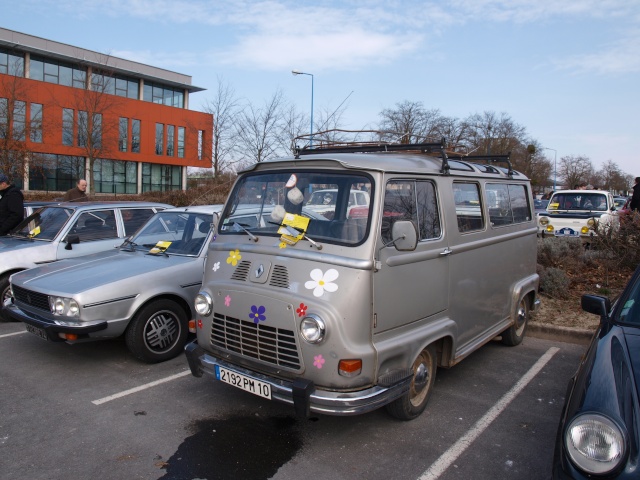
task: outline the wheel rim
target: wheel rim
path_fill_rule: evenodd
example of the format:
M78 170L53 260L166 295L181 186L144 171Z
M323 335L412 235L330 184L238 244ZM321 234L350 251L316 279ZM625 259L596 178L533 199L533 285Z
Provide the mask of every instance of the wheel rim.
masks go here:
M1 301L0 308L3 308L7 300L11 299L11 291L10 286L8 286L2 291L0 301Z
M517 336L521 336L523 334L527 319L527 307L526 300L522 299L519 304L516 316L516 332Z
M413 406L417 407L422 404L428 393L432 369L433 366L431 356L424 352L423 351L417 358L414 363L413 368L414 373L410 389L410 401Z
M145 343L148 349L156 353L162 353L171 349L180 337L181 329L181 324L179 318L172 312L168 310L163 310L156 313L147 320L143 334Z

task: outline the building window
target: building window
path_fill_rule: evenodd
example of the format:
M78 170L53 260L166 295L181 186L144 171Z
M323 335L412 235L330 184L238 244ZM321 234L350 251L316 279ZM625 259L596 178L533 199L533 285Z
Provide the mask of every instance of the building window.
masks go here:
M31 79L83 89L86 87L86 71L72 66L72 65L48 59L41 58L36 56L31 56L30 63L30 71L29 76Z
M43 139L42 123L43 117L43 104L32 103L30 106L30 141L37 143L42 143Z
M204 131L200 130L198 132L198 144L197 148L198 148L197 152L198 156L198 160L203 160L203 149L204 135Z
M26 140L26 102L15 100L13 108L13 120L12 125L13 135L12 135L15 140L22 141Z
M180 158L184 158L185 138L185 128L183 127L178 127L177 151L179 159Z
M149 102L182 108L184 105L184 94L182 90L176 89L158 84L155 84L151 82L145 82L143 93L143 100Z
M131 151L134 153L140 153L141 129L141 121L133 118L132 123L132 138Z
M88 113L84 111L78 111L78 123L77 142L77 146L81 147L85 147L87 146L89 127Z
M182 187L181 183L182 175L182 171L180 166L142 163L142 192L155 191L180 190Z
M127 152L128 130L128 118L119 117L119 132L118 147L119 151L123 152Z
M128 194L137 194L137 162L102 159L95 159L93 167L94 190L99 193Z
M94 113L92 117L91 134L92 144L92 148L96 148L98 149L102 147L102 114L98 113Z
M164 124L158 123L156 123L155 147L155 153L158 155L162 155L163 151L164 138Z
M4 98L0 98L0 139L6 139L8 135L8 120L9 116L8 109L9 106L8 99Z
M85 166L85 159L82 157L69 156L50 154L41 154L29 164L29 188L32 190L55 191L65 191L75 186L78 179L84 178Z
M169 156L174 156L174 137L175 127L172 125L167 125L167 136L166 155Z
M7 50L0 49L0 74L7 74L20 77L24 76L24 59L22 56L18 56L8 52Z
M92 90L99 92L128 98L137 99L139 86L137 80L130 78L102 72L93 72L91 78Z
M62 131L62 144L68 146L73 146L74 130L74 109L63 108Z

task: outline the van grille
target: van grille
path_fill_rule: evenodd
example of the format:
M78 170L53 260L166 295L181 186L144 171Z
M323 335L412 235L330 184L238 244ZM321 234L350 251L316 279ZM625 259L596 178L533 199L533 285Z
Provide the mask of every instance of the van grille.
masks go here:
M232 280L246 281L248 276L249 271L251 266L251 261L241 261L236 268L231 277Z
M271 286L282 288L289 288L289 284L288 271L286 267L281 265L274 265L269 284Z
M37 292L34 292L18 286L13 284L13 293L16 300L22 303L30 306L36 309L45 311L50 313L50 308L49 304L48 295Z
M244 356L254 358L269 364L287 368L300 369L300 361L293 331L284 329L276 328L262 324L258 324L215 313L213 320L211 335L211 342L212 346L218 347Z

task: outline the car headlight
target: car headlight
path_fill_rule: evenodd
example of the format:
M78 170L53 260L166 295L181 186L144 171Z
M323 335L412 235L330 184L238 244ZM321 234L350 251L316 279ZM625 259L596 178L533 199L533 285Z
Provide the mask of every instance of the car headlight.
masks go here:
M204 316L208 316L211 313L213 304L213 299L207 292L201 291L196 297L194 303L195 309L197 313Z
M50 310L54 315L74 317L79 317L79 306L77 302L73 299L64 297L56 297L50 296L49 299Z
M545 226L549 224L549 219L546 217L540 217L539 222L542 226Z
M590 218L587 222L587 226L590 228L595 228L596 224L596 220L594 218Z
M305 341L312 344L317 344L323 342L326 332L326 327L324 322L321 318L314 314L310 314L303 318L300 324L300 334Z
M624 459L626 451L625 436L621 428L615 422L602 415L588 412L573 419L566 430L564 441L568 454L574 464L587 473L597 475L609 473L619 466Z

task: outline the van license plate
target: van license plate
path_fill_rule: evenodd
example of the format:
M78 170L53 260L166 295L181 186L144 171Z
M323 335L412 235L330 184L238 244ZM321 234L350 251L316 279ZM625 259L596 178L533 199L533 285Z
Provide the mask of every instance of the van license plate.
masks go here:
M578 237L580 236L580 232L567 227L555 231L555 236L561 236Z
M271 393L270 384L262 382L226 369L218 365L215 365L216 378L221 381L229 384L248 392L267 399L271 400Z
M27 324L25 325L28 332L29 332L46 340L48 340L48 337L46 333L43 329Z

